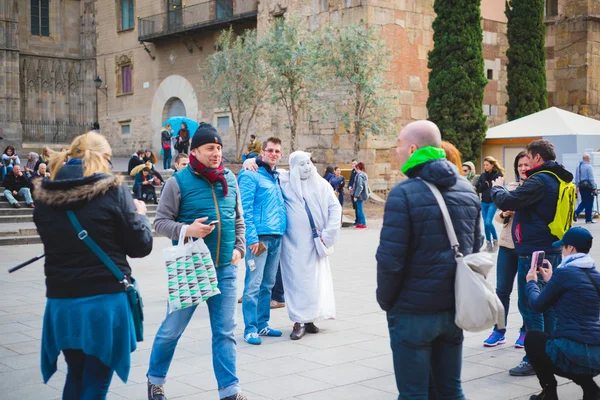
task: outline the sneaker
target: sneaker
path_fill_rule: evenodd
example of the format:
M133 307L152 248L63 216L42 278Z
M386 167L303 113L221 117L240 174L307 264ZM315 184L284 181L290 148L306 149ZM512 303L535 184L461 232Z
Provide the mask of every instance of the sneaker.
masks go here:
M589 220L591 221L586 221L586 224L593 224L597 223L593 220Z
M252 333L247 334L244 338L245 341L250 344L255 345L260 345L262 342L261 338L259 336L256 332L252 332Z
M271 300L270 307L271 309L275 309L284 308L285 306L285 302L279 302L275 300Z
M531 376L535 375L535 372L533 368L529 362L522 361L518 366L513 368L509 370L509 374L512 376Z
M487 242L486 248L482 251L488 252L492 252L493 250L493 246L491 242Z
M367 227L366 225L362 224L357 224L356 227L358 229L366 229Z
M526 335L526 333L521 331L519 337L515 343L515 348L525 348L524 343Z
M505 335L502 334L494 330L486 340L484 340L484 347L494 347L501 344L505 344L506 342Z
M155 385L148 382L147 386L148 392L148 400L167 400L166 395L165 397L164 389L162 385Z
M492 252L497 252L499 246L498 241L499 240L495 239L493 241L492 248Z
M11 205L13 208L21 208L21 205L17 202Z
M220 399L223 400L248 400L248 397L246 396L242 393L237 393L237 394Z
M271 328L267 326L267 327L264 328L260 330L258 334L261 336L278 337L282 336L282 331L276 330Z

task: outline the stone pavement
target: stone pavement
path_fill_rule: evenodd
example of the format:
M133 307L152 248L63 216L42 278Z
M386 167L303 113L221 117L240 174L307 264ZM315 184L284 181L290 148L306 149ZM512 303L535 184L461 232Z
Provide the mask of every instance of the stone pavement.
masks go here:
M308 336L297 342L289 341L291 326L285 309L273 310L272 326L284 331L283 338L264 338L262 346L251 346L243 342L241 308L238 314L238 371L242 386L251 400L336 400L392 400L397 398L385 315L375 301L375 252L379 237L378 223L373 221L368 230L343 229L337 251L331 258L337 301L337 320L318 323L323 333ZM40 341L45 298L45 289L42 262L33 264L14 274L6 273L8 268L43 252L42 245L1 247L0 270L0 400L41 400L60 399L65 377L65 365L61 357L58 370L47 386L42 383L40 368ZM517 337L521 319L517 311L515 290L509 317L508 343L495 349L483 349L482 342L490 332L465 335L462 377L467 398L473 400L527 399L540 389L535 377L515 378L508 375L508 369L518 364L525 352L511 347ZM142 260L132 260L133 268L144 296L146 321L145 340L132 355L132 369L127 385L114 376L109 399L146 399L146 373L153 337L165 314L166 288L160 250L170 245L165 238L156 239L153 254ZM181 339L170 370L166 390L169 400L218 400L215 378L212 371L209 322L206 307L201 306ZM561 399L581 399L582 395L577 386L563 379L559 391ZM600 261L600 245L596 244L594 251L595 259ZM240 270L238 291L242 291L244 273ZM591 230L600 239L600 223Z

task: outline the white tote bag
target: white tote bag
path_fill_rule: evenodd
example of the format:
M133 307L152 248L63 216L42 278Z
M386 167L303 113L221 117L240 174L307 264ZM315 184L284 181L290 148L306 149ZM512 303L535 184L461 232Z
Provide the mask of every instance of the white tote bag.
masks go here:
M202 303L211 297L219 294L216 270L213 264L210 251L202 239L194 241L190 239L186 245L185 241L188 225L181 229L178 245L164 249L163 252L168 278L169 313Z
M493 287L486 279L493 266L493 260L489 254L479 253L463 256L459 251L459 243L445 202L438 188L429 182L424 181L433 193L440 207L451 246L455 252L457 265L455 281L455 298L456 310L455 323L461 329L472 332L479 332L490 328L497 324L499 329L505 329L505 310Z

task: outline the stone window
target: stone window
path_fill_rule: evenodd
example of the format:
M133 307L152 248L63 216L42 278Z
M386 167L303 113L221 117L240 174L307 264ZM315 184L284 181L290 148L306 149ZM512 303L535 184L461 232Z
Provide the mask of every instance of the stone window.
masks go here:
M121 134L126 135L130 134L131 132L131 121L122 121L121 123L120 121L121 130Z
M133 63L132 59L125 55L121 55L118 59L116 63L116 71L117 77L116 81L117 85L117 96L133 94L133 77Z
M120 31L130 30L134 28L134 0L117 0L119 27Z
M228 115L226 116L218 116L217 119L217 129L224 129L222 130L229 129L231 126L230 121L230 117Z
M493 80L493 70L491 69L487 69L487 79L489 80Z
M546 0L546 17L553 17L558 15L558 0Z
M31 34L35 36L42 36L49 37L49 0L31 0Z

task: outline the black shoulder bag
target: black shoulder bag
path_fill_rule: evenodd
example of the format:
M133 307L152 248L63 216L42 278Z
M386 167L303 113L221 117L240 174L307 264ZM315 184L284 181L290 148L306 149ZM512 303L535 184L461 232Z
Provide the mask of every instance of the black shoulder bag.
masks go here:
M104 264L124 286L132 313L135 329L136 340L139 342L143 341L143 304L141 296L139 292L134 285L135 280L131 276L131 283L121 271L111 258L105 253L89 235L87 231L83 229L75 214L72 210L68 210L67 214L72 225L78 233L78 238L84 242L90 249Z

